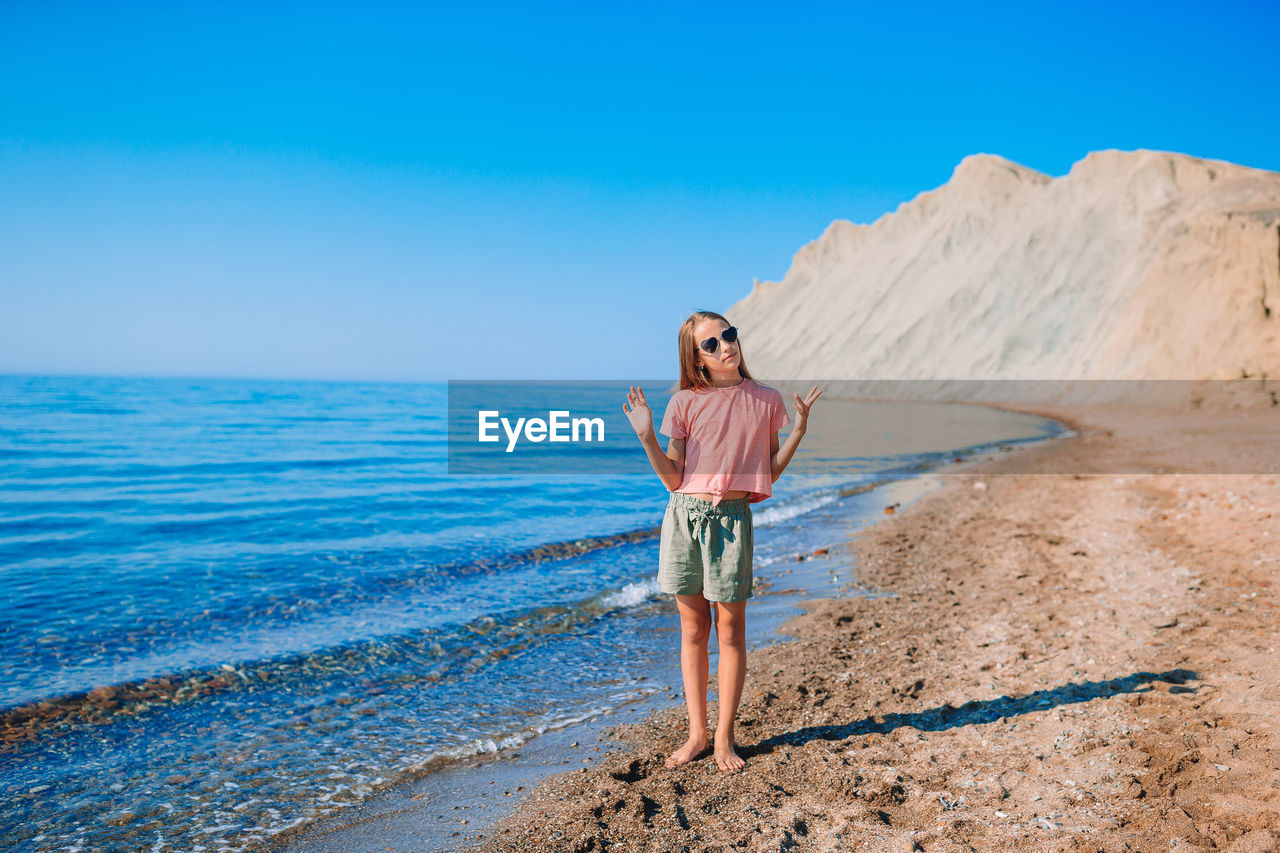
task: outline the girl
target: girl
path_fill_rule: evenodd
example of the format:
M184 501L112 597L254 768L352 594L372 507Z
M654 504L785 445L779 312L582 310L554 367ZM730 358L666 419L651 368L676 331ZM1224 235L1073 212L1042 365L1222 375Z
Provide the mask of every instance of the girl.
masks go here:
M689 740L665 761L670 768L697 758L707 747L708 642L714 618L719 648L719 717L714 739L714 756L721 771L739 770L746 762L735 752L734 723L746 676L745 606L752 593L753 526L750 504L767 499L805 433L809 409L822 392L815 386L803 401L795 394L795 422L785 444L779 447L778 429L791 422L779 391L753 381L743 362L736 329L719 313L698 310L684 321L678 335L681 390L671 397L660 430L671 439L664 455L655 438L652 415L642 390L631 386L624 409L662 483L672 492L661 529L658 581L662 591L675 594L682 630L681 662L690 726Z

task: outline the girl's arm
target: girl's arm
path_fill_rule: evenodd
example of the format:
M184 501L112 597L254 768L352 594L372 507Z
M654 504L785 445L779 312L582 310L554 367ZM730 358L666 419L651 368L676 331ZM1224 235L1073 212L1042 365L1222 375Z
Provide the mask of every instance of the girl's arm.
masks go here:
M814 386L803 401L797 394L792 394L795 401L795 416L793 420L793 427L785 444L780 449L779 444L778 431L771 434L771 459L772 479L775 483L788 465L807 429L807 419L812 406L824 391Z
M685 439L671 439L665 455L658 444L653 426L652 415L642 390L632 386L623 408L637 434L656 473L670 492L679 488L683 475Z
M677 490L682 482L684 458L684 439L671 439L665 455L661 449L654 434L650 433L647 438L640 438L653 467L668 491Z
M774 431L771 435L771 461L772 481L776 482L789 463L804 434L804 426L798 426L792 429L785 444L779 447L779 433Z

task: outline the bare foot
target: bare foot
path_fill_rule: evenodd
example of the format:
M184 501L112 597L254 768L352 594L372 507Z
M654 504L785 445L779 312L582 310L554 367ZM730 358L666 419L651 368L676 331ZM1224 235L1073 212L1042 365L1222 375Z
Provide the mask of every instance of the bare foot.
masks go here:
M717 738L714 751L715 759L720 770L727 772L738 770L745 766L745 761L734 751L734 744L730 741Z
M666 767L675 767L687 763L697 757L706 747L707 740L705 734L700 737L691 735L685 745L671 754L665 761Z

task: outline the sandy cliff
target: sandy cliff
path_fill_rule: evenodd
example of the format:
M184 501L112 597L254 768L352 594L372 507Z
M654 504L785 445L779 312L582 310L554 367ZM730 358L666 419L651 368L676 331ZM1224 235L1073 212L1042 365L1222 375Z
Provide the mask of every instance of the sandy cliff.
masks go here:
M993 155L975 154L962 159L947 184L917 196L867 226L837 220L815 241L799 250L782 282L762 282L726 313L744 333L744 351L755 375L777 379L1087 380L1146 379L1210 380L1280 378L1280 174L1167 152L1110 150L1091 153L1057 179Z

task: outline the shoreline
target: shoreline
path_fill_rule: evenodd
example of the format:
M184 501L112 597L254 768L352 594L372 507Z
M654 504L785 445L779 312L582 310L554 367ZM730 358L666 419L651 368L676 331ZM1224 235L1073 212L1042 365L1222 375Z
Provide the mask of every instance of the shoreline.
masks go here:
M659 667L642 675L648 684L668 685L644 698L538 735L511 749L441 763L440 768L389 788L352 807L280 833L266 849L280 853L307 851L343 853L367 842L371 833L378 839L369 849L424 852L456 849L510 813L537 783L572 766L599 760L626 745L612 735L621 721L642 719L672 707L684 707L678 686L681 680L678 655L663 655ZM806 567L793 576L786 563L775 564L765 573L774 579L759 578L747 653L786 640L779 628L801 611L806 601L830 587L832 571L847 579L851 566L839 558L840 538L851 524L863 527L874 525L889 502L904 507L939 485L935 469L843 489L830 514L837 520L824 523L837 531L835 539L822 539L814 553L795 554ZM679 626L674 623L655 637L670 642ZM884 594L873 590L854 590L842 594L873 596ZM714 668L718 655L713 643L710 662ZM799 587L779 580L798 578ZM446 828L439 822L452 817Z
M1271 410L1126 412L1102 407L1029 407L1017 409L1062 421L1075 436L947 467L947 484L850 538L857 583L898 590L898 597L812 599L782 630L796 639L749 652L748 680L738 715L743 772L722 775L707 756L670 770L661 761L684 740L682 704L617 730L625 747L590 770L545 779L511 816L483 833L474 850L1027 850L1269 850L1280 842L1280 743L1270 721L1280 705L1275 658L1280 555L1278 474L1240 473L1249 454L1274 453L1277 417ZM1188 463L1206 473L1166 473ZM1093 468L1105 473L1052 473Z

